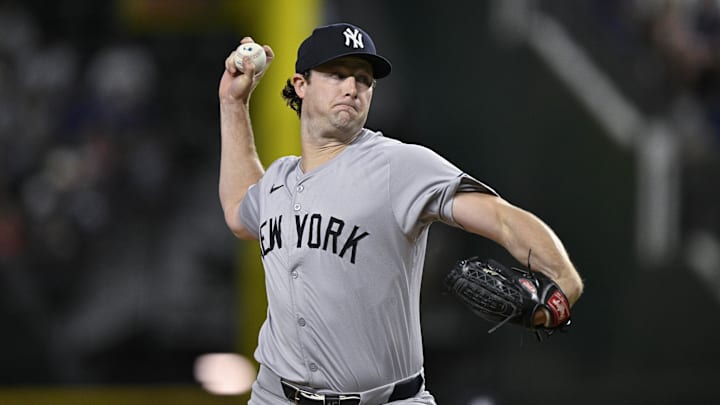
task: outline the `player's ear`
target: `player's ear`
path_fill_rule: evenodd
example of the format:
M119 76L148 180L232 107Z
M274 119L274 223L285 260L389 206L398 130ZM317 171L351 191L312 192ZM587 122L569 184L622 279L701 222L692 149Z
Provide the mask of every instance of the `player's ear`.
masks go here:
M304 98L305 87L306 87L308 81L305 75L296 73L292 76L291 80L296 93L300 98Z

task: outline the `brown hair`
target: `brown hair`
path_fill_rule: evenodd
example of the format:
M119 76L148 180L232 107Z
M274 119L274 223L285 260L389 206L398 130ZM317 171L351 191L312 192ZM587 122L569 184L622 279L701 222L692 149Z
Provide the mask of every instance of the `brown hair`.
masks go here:
M302 100L297 94L291 81L291 79L287 79L286 84L281 93L281 95L285 102L292 110L296 111L297 115L300 116L302 108ZM310 71L303 72L303 76L308 83L310 80Z

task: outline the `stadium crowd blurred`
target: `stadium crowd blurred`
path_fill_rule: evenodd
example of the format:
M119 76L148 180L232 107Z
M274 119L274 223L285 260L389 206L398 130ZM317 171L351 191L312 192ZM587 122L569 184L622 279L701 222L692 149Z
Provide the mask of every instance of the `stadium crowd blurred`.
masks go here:
M165 191L170 162L167 155L169 148L153 115L153 92L157 69L149 50L134 46L107 47L92 55L84 55L77 45L61 39L55 41L35 23L33 16L21 9L0 10L0 21L4 34L0 40L0 142L2 153L2 169L0 173L1 216L0 255L7 267L54 268L49 275L62 273L62 268L77 268L89 243L125 221L129 215L149 215Z
M198 179L201 175L213 175L215 132L212 98L204 107L209 113L190 114L203 84L189 81L188 67L169 73L168 61L177 56L180 46L167 46L166 39L143 40L114 31L118 24L105 5L78 4L87 14L76 29L52 30L42 19L53 12L42 13L19 2L0 5L0 186L0 313L4 328L14 331L3 338L2 363L15 366L0 370L4 382L85 381L109 379L152 380L153 367L132 366L132 356L116 356L114 362L128 360L122 376L108 375L109 366L97 357L115 350L134 350L149 359L165 356L166 379L191 380L190 369L184 366L182 375L171 369L180 361L190 362L196 351L185 356L176 352L232 347L234 323L226 321L234 309L232 298L232 247L229 234L223 232L221 217L211 210L217 209L213 177ZM209 75L205 81L214 84L216 78ZM213 98L213 87L204 88ZM174 81L188 81L176 87Z

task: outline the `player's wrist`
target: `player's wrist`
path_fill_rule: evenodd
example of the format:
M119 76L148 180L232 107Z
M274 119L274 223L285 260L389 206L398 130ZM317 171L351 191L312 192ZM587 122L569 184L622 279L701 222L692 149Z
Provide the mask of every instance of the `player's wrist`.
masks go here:
M564 277L554 281L566 297L568 301L571 308L579 298L582 293L583 289L583 284L581 280L577 277Z
M249 109L249 100L245 100L241 98L237 98L230 96L225 96L219 98L221 109L226 110L229 112L236 111L245 111Z

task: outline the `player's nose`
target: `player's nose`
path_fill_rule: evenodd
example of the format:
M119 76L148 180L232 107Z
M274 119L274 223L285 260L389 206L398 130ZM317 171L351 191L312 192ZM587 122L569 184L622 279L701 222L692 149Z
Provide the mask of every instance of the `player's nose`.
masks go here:
M342 81L342 87L344 94L354 98L357 97L358 91L358 82L354 76L351 75L347 77Z

